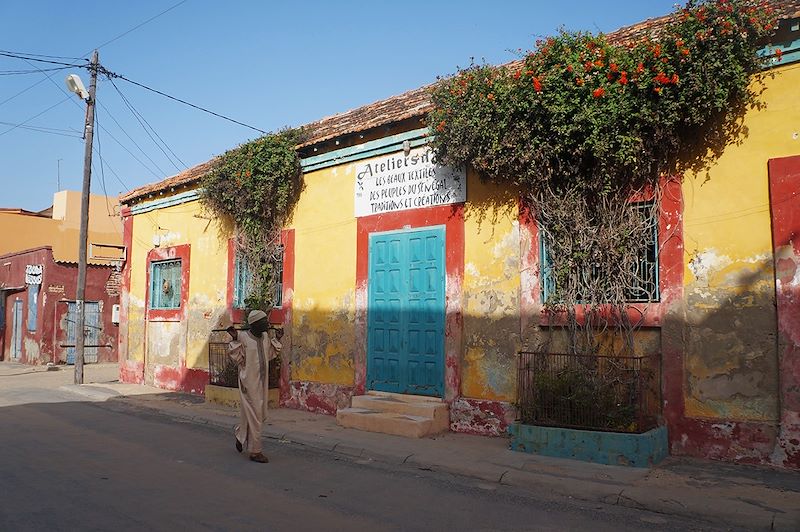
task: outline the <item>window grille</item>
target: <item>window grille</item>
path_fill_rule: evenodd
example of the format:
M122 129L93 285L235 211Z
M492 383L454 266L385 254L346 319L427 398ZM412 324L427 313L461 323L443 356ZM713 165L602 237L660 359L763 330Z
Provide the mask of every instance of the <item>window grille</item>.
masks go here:
M643 303L659 301L658 225L657 215L652 211L653 202L639 202L631 205L634 212L640 216L649 218L646 244L637 260L634 275L635 283L626 290L626 301L630 303ZM552 271L553 265L547 241L542 231L540 238L540 243L542 299L545 303L556 291L555 277ZM600 274L593 268L589 275L595 278Z
M169 260L150 263L151 265L150 309L178 309L181 305L181 260Z
M252 277L245 257L240 253L236 253L234 261L234 293L233 304L234 308L241 309L246 308L246 299L251 294L252 286ZM279 309L282 305L283 273L283 255L284 251L283 246L279 246L276 253L276 260L275 264L276 272L276 278L274 298L274 307Z

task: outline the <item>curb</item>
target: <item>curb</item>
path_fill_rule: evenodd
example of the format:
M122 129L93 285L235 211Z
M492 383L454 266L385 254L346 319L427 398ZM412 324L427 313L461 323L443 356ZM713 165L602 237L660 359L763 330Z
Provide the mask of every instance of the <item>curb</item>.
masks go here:
M112 389L98 386L91 384L72 384L58 387L59 390L88 398L97 401L105 401L109 399L119 397L120 393Z

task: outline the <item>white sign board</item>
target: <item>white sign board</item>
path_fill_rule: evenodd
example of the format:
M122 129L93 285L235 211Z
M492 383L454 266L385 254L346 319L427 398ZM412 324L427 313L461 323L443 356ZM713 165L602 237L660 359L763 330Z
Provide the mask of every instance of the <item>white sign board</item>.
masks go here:
M42 279L43 265L26 265L25 276L25 283L29 285L41 285Z
M356 217L457 203L466 201L466 170L435 165L432 161L432 152L427 148L419 148L410 151L407 156L402 152L374 159L356 165L355 196L355 213Z

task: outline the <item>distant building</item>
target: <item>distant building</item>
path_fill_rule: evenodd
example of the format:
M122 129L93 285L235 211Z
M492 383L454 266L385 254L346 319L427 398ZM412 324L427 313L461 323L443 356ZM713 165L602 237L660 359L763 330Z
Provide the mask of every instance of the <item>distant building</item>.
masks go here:
M15 361L28 364L74 363L78 249L80 213L80 192L64 191L55 194L53 206L43 211L33 212L20 209L0 208L0 360ZM122 244L121 223L116 214L117 199L93 195L90 202L89 255L86 288L86 325L84 330L87 362L117 361L117 331L116 318L119 300L120 272L126 254Z

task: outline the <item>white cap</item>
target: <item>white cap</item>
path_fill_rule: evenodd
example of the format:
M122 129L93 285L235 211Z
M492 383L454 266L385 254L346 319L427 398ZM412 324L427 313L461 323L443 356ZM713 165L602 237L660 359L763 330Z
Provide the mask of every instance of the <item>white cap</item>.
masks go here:
M254 310L249 313L247 320L248 324L251 325L257 321L262 319L267 318L267 314L261 310Z

